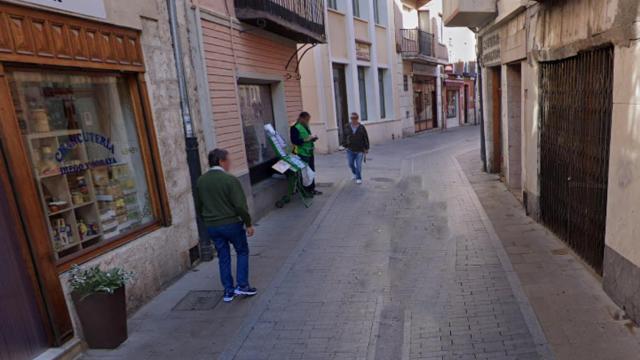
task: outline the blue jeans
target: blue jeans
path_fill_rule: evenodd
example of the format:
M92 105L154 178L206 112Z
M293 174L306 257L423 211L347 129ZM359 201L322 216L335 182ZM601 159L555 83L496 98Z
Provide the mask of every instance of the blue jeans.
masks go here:
M347 149L347 156L348 164L353 174L358 180L362 180L362 164L364 156L364 152L354 152Z
M245 287L249 286L248 276L249 274L249 250L246 233L242 222L206 228L210 237L217 251L219 259L219 269L221 282L226 292L235 289L231 268L231 261L230 244L232 244L237 254L237 283L238 287Z

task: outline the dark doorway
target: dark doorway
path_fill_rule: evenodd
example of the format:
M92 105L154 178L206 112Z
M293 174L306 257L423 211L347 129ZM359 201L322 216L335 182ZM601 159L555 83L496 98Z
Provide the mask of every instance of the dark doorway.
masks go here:
M540 74L541 94L540 175L540 205L542 221L565 241L597 271L601 274L604 254L610 141L612 120L613 48L609 47L577 54L575 57L558 61L541 63Z
M0 359L9 359L14 360L31 359L43 352L48 346L48 339L43 320L44 310L35 278L35 271L24 233L19 219L16 205L11 185L9 181L3 155L0 148L0 235L0 251L3 259L0 263L0 317L2 324L0 331Z
M419 132L437 127L437 121L435 101L435 82L432 77L415 76L413 84L414 96L414 118L415 132Z
M333 63L333 78L334 96L336 116L339 140L339 145L344 145L344 132L349 123L349 119L347 99L345 69L345 65L341 64L337 64Z
M490 69L491 74L492 110L492 126L493 148L493 158L491 172L502 174L503 170L502 161L502 150L501 111L501 71L500 67L495 67Z
M467 124L469 123L468 115L469 103L469 85L465 84L464 87L463 106L463 115L464 123Z

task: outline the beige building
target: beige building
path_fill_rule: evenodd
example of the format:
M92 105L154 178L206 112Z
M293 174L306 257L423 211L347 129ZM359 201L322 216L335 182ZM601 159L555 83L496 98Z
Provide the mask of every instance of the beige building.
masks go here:
M372 143L396 139L402 136L402 121L405 115L400 111L398 94L395 90L402 79L402 62L396 46L393 0L331 0L325 2L327 44L320 44L307 51L312 45L299 49L302 96L305 110L311 113L312 117L311 123L312 131L319 136L317 151L325 153L335 151L341 146L343 129L348 125L350 112L357 112L366 126Z
M527 212L542 222L569 244L588 263L601 274L605 291L636 321L640 319L640 247L638 242L640 181L636 175L640 170L637 112L640 101L640 81L636 66L640 61L640 43L637 39L637 20L640 16L640 3L636 1L614 0L543 2L492 0L475 1L445 0L443 17L447 26L462 26L477 29L481 54L485 156L488 170L502 174L508 186L521 197Z
M432 129L446 129L446 118L443 110L446 93L444 86L444 65L448 64L448 51L442 40L443 32L442 20L434 10L429 8L431 4L426 5L418 1L403 1L396 3L397 18L402 20L402 25L397 34L403 60L403 66L402 70L403 81L399 91L401 95L401 109L405 114L403 121L403 132L405 136Z

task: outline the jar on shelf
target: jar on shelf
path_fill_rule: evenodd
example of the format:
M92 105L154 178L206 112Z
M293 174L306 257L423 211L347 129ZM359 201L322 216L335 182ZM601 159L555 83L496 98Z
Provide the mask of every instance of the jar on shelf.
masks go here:
M43 175L48 175L53 173L57 173L59 171L59 167L57 165L55 158L55 153L52 147L48 146L43 146L40 150L40 173Z
M39 108L41 109L35 109L31 111L33 122L33 126L34 132L49 132L50 128L49 117L45 109Z

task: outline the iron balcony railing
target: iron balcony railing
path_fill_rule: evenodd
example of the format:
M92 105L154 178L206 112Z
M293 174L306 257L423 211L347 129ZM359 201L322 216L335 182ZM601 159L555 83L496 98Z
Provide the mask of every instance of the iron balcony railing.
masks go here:
M406 55L413 56L422 55L432 57L434 56L434 38L433 34L417 29L401 29L401 52Z
M235 9L237 18L242 21L247 22L301 43L314 43L325 42L324 0L234 0Z

